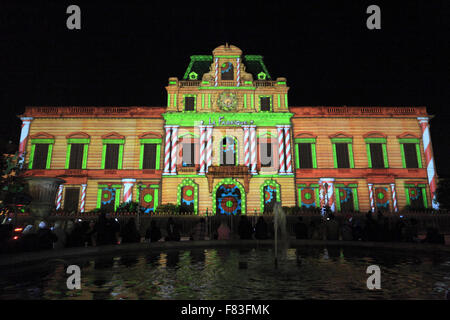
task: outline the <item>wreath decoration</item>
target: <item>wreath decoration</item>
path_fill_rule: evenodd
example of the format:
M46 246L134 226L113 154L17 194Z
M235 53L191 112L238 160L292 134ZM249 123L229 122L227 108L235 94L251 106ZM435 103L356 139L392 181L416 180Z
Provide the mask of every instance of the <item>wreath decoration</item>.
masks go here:
M194 72L190 72L192 73L189 73L189 79L192 80L197 80L198 78L198 74Z
M235 109L237 105L237 97L235 94L231 93L222 93L219 97L218 101L218 105L221 110L226 111L231 111Z

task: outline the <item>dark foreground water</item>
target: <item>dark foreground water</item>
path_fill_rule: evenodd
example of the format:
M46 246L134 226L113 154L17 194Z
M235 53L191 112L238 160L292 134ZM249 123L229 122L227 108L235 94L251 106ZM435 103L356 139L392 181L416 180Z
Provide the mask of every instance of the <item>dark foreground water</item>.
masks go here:
M405 251L380 249L325 247L289 248L275 270L272 248L247 249L199 249L107 256L66 260L55 260L26 267L0 270L0 299L221 299L445 299L445 290L450 288L450 255L441 253L419 254ZM68 290L66 284L66 269L71 263L81 266L81 290ZM367 279L370 275L366 273L367 267L375 264L381 268L381 290L368 290L366 284Z

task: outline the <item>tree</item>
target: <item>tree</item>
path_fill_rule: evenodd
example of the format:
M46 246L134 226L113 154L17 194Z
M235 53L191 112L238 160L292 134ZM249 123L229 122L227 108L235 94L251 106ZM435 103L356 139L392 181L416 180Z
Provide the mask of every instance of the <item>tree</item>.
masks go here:
M439 178L439 181L438 186L436 192L436 199L439 204L440 211L441 210L450 210L450 179L448 178Z

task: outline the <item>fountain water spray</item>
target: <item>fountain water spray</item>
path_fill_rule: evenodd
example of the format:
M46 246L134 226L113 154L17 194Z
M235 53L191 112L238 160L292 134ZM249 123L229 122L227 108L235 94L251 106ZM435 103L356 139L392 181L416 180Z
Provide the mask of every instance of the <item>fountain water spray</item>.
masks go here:
M286 216L282 208L281 203L282 202L276 202L273 207L274 219L275 243L274 245L275 259L274 261L276 268L278 264L278 229L280 229L280 239L284 249L286 249L288 245L288 236L286 228Z

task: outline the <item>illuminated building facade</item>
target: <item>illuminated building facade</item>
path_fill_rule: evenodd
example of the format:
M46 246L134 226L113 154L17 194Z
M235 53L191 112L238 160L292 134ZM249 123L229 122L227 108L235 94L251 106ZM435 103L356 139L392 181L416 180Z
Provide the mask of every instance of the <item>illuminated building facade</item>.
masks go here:
M193 55L182 80L169 78L166 107L27 107L21 118L23 122L20 149L29 168L27 175L61 177L67 182L60 187L56 201L57 209L84 212L103 207L112 211L122 202L138 201L146 212L154 211L159 205L171 203L185 206L195 214L252 214L270 211L276 200L289 207L318 208L328 203L333 211L349 211L386 210L396 212L408 205L415 208L431 208L436 187L436 177L426 107L288 107L288 81L284 78L272 78L259 55L244 55L238 47L225 45L214 49L212 55Z

